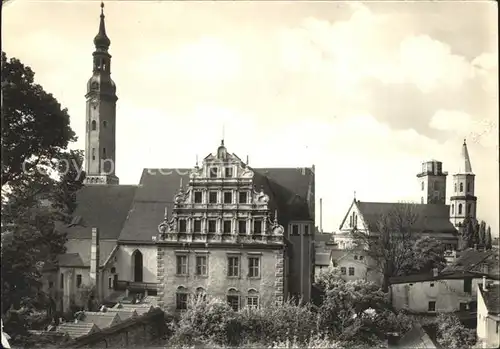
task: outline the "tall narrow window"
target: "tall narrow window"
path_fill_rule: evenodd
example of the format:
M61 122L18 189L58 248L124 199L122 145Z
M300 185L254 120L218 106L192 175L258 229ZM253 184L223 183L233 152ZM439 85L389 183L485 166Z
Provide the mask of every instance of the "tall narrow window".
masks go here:
M176 271L177 275L184 276L188 274L188 262L187 255L177 255L176 258L176 263L177 263L176 267Z
M223 233L228 234L232 233L231 232L231 221L229 220L224 220L223 223Z
M469 204L471 203L467 204L467 215L470 216L471 214L471 204Z
M229 178L233 176L233 171L232 167L226 167L225 170L225 177Z
M256 278L260 277L260 258L258 257L250 257L248 260L248 276L252 278Z
M451 213L454 214L454 204L452 204L451 209Z
M305 225L304 228L304 235L309 235L309 225Z
M194 203L202 203L202 192L200 191L196 191L198 192L194 192Z
M463 192L463 183L461 183L459 184L460 188L460 192Z
M211 233L215 233L216 231L216 220L208 220L208 232Z
M176 296L176 306L177 310L185 310L187 309L188 295L187 289L181 286L180 285L177 289Z
M429 301L428 304L428 311L431 312L435 312L436 310L436 302L434 301Z
M210 178L217 178L218 172L218 171L217 167L211 167L209 173L210 171Z
M228 257L228 274L226 274L230 277L238 277L239 275L240 264L240 260L238 256L231 256L233 257Z
M454 192L457 192L457 183L455 183L454 186Z
M213 191L209 193L209 203L213 204L216 203L217 203L217 192Z
M471 185L470 184L472 183L468 182L467 185L467 192L470 192L471 190Z
M254 234L261 234L262 230L262 220L254 220L254 230L253 228Z
M194 227L193 231L196 233L200 233L201 231L201 221L200 219L196 219L195 221L194 219Z
M256 290L250 289L252 290L249 290L247 298L247 307L251 309L257 309L259 306L259 300L258 293Z
M185 221L185 219L181 219L180 221L179 219L179 232L181 233L185 233L187 229L186 219Z
M292 227L292 235L299 235L299 226L297 224L293 224Z
M239 195L239 203L242 204L246 204L247 202L247 192L240 192Z
M196 275L201 276L207 276L207 256L196 256Z
M106 148L103 148L103 158L106 159Z
M232 288L228 291L227 300L227 301L229 305L234 311L238 311L239 309L240 298L239 294L237 290L233 288Z
M349 267L349 276L354 276L355 274L355 268L353 267Z
M424 191L424 185L425 185L423 181L421 184L421 190Z
M239 234L246 234L247 232L246 227L247 223L246 220L239 220L238 223L238 228Z
M227 204L231 204L232 202L232 192L224 192L224 203Z
M104 120L103 123L103 128L106 128L107 126L107 121Z
M64 286L64 275L62 272L60 275L60 288L62 289Z
M81 287L82 283L82 276L81 274L77 274L76 279L76 287L79 288Z
M462 214L462 204L459 204L458 207L458 214Z
M92 160L95 160L95 148L92 148Z
M142 253L138 250L135 250L132 257L134 276L134 281L137 282L142 282L143 280L143 257Z
M95 129L96 131L96 126L97 124L95 120L94 119L91 123L93 132Z

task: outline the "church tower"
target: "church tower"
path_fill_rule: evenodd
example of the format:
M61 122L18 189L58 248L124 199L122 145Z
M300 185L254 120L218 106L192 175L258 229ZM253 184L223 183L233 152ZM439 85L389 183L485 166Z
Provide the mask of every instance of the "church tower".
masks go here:
M101 10L99 31L94 40L95 50L93 53L93 73L87 84L86 105L86 134L85 157L86 184L118 184L119 181L115 174L116 158L116 104L117 100L115 83L111 80L111 56L108 52L110 44L110 40L106 35L104 15L103 10L105 5L101 2Z
M453 194L450 199L450 222L456 227L461 226L465 218L468 217L475 219L476 218L477 198L474 194L475 190L475 176L472 171L470 159L466 142L464 139L461 156L459 170L457 174L453 175Z
M446 178L448 173L442 171L442 162L435 160L433 160L422 163L422 172L416 175L419 181L421 192L421 204L440 204L445 205L446 201Z

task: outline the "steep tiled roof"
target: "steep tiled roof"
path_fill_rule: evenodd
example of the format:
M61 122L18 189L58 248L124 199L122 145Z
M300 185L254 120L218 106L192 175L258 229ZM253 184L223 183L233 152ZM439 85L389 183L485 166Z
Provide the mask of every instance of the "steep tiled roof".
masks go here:
M456 230L449 220L449 205L431 204L414 204L415 212L418 218L413 226L416 231L425 232L456 232ZM408 204L402 203L392 203L370 202L365 202L357 201L356 203L370 231L378 231L377 223L382 215L387 213L399 206Z
M85 265L84 264L81 257L79 253L67 253L65 254L60 255L57 257L58 261L58 265L61 267L82 267Z
M480 286L481 294L485 302L489 314L499 315L500 313L500 285L496 284L492 284L494 285L489 285L486 292Z
M76 323L72 322L66 322L68 323L63 323L57 327L57 332L67 333L71 339L80 337L91 333L99 330L95 324L93 323L80 322Z
M430 337L418 322L415 322L412 329L401 338L398 342L396 347L399 348L416 348L414 349L421 348L437 348L437 347Z
M139 316L154 310L154 308L151 304L147 303L130 304L118 303L111 309L123 309L134 310Z
M93 312L85 312L85 316L80 322L87 323L91 323L95 324L98 328L102 330L111 327L114 322L120 322L120 316L116 313Z
M401 284L406 283L421 282L437 280L442 280L461 279L469 277L472 278L478 278L482 276L477 274L466 272L442 272L435 276L431 273L427 273L415 274L402 276L390 277L390 284Z
M163 220L165 208L171 213L174 205L173 200L180 187L181 179L184 186L189 182L189 175L192 169L144 169L133 202L132 208L119 237L119 241L152 242L152 236L157 234L159 225ZM314 218L314 212L308 205L308 199L314 203L313 190L309 190L310 186L314 190L314 174L311 169L281 168L264 168L260 169L252 168L255 173L254 183L257 188L263 187L264 191L270 196L270 205L279 209L279 222L285 226L292 217L296 220L308 220Z
M90 239L92 227L98 227L100 230L100 239L117 239L121 231L130 209L137 186L129 185L89 185L82 188L77 194L77 206L73 215L73 223L66 227L59 226L58 229L67 232L69 239Z
M446 267L442 272L454 272L465 271L475 273L486 274L494 278L499 279L499 255L498 251L492 250L484 251L476 250L471 248L460 252L458 259L452 264Z
M138 315L136 311L134 309L120 308L108 308L106 311L106 312L111 313L117 313L121 321L123 321L130 318L135 317Z

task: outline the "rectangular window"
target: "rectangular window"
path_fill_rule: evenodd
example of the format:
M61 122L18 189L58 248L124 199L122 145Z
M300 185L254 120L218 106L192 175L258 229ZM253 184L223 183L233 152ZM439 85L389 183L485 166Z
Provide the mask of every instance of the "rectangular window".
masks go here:
M114 288L112 286L112 279L110 276L108 279L108 288L110 289Z
M250 296L248 297L247 298L247 307L251 309L257 309L258 307L258 296Z
M216 231L216 220L208 220L208 232L211 233L215 233Z
M177 293L176 296L176 306L177 310L186 310L187 308L188 294L184 293Z
M428 304L428 311L432 312L436 311L436 302L434 301L429 301Z
M200 233L201 231L201 220L199 219L198 219L194 220L193 232L194 231L196 233Z
M261 234L262 230L262 220L254 220L254 225L253 230L255 234Z
M210 170L210 178L217 178L218 172L218 171L217 167L212 167Z
M236 256L231 256L233 257L228 257L228 274L226 274L230 277L237 277L239 276L240 264L240 258Z
M238 228L239 234L246 234L246 222L247 224L246 220L239 220L238 223Z
M242 204L246 204L247 202L247 192L239 192L239 203Z
M207 256L196 256L196 275L201 276L207 276Z
M225 170L225 177L229 178L233 176L233 168L231 167L226 167Z
M231 232L231 222L230 220L227 220L223 221L223 233L228 234L232 233Z
M293 224L292 227L292 235L299 235L299 226L297 224Z
M434 283L430 283L430 287L434 287Z
M95 154L96 156L95 152L95 148L92 148L92 160L95 160Z
M185 233L187 228L186 220L185 219L181 219L180 221L179 219L179 232L181 233Z
M462 311L466 311L467 309L467 303L461 302L460 302L459 306L459 310Z
M238 311L239 309L239 296L233 295L228 295L227 297L227 301L229 305L234 311Z
M176 256L176 263L177 261L176 271L177 275L187 275L188 273L188 259L186 255L180 255Z
M353 267L349 267L349 276L354 276L355 274L355 268Z
M253 278L257 278L260 277L260 258L258 257L250 257L248 260L248 276Z
M359 260L363 260L364 258L364 256L359 256Z
M76 285L78 288L81 287L82 283L82 276L81 274L77 274L76 279Z
M232 192L224 192L224 203L227 204L231 204L232 202Z
M210 192L209 195L209 203L217 203L217 192Z
M309 235L309 225L305 225L304 228L304 235Z
M358 256L356 255L354 255L354 260L358 260Z
M466 292L471 293L472 289L472 279L470 278L465 278L464 281L464 290L462 291Z
M194 203L202 203L202 192L198 191L194 193Z
M60 288L64 288L64 274L61 273L60 276Z
M346 267L341 267L341 275L346 275Z

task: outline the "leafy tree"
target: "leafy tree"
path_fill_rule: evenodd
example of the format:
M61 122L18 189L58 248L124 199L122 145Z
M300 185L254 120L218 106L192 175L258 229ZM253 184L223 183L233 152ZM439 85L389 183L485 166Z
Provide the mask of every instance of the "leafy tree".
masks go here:
M56 262L56 256L65 251L66 237L55 228L61 222L69 222L75 206L76 192L81 188L84 175L81 171L82 153L78 151L66 151L67 144L77 139L69 125L69 116L53 96L45 92L41 86L34 83L34 72L15 58L8 60L6 54L2 52L2 92L3 98L2 127L2 266L2 315L9 309L23 309L23 314L30 309L45 308L49 299L41 290L42 273L45 267Z
M389 279L394 276L405 274L408 265L408 261L413 258L413 251L415 240L416 242L414 225L418 219L414 204L407 203L395 204L389 211L379 215L376 228L376 231L362 232L355 229L352 233L356 249L364 249L373 268L383 276L383 280L382 289L387 293L389 285Z
M410 325L411 320L402 314L397 314L392 311L387 294L382 291L378 286L373 283L362 280L344 282L340 281L333 283L331 288L326 290L326 296L318 312L319 323L318 327L326 331L332 338L351 343L363 343L373 345L377 344L386 337L387 332L406 332Z
M418 239L414 242L413 249L412 258L408 259L407 264L403 269L405 274L419 273L428 272L435 268L442 270L446 265L446 260L444 256L444 249L441 243L437 239L426 236Z
M457 316L453 314L439 314L437 318L437 340L440 345L445 348L452 348L463 349L470 348L476 343L476 335L475 330L467 328L462 324Z
M485 236L485 248L489 250L493 249L492 248L492 243L491 228L492 227L488 226Z
M330 267L325 270L321 270L316 280L316 285L318 285L319 286L321 290L327 290L332 288L339 282L343 282L341 275L341 273L340 268L336 267Z

